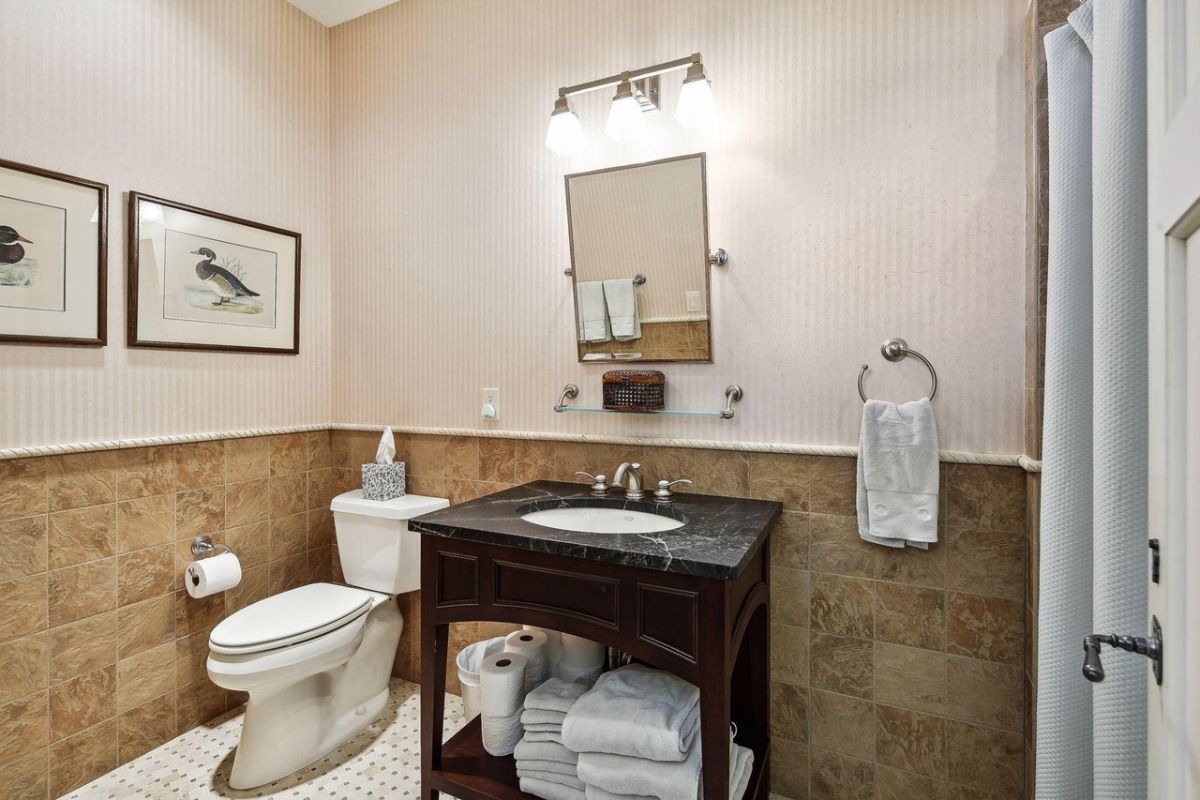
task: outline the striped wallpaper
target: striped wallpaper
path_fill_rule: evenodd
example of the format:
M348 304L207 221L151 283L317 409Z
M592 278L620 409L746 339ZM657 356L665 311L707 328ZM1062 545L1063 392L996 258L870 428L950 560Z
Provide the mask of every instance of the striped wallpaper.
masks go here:
M324 27L281 0L0 0L3 40L0 50L0 157L109 183L109 346L102 349L0 345L0 448L323 422L330 420L330 305L329 34ZM125 191L141 191L301 232L303 236L302 338L299 356L239 355L127 349L125 345Z
M942 377L937 402L944 449L1017 453L1022 452L1024 363L1023 0L963 3L956 0L657 0L648 14L646 2L404 0L332 30L334 310L333 405L337 422L480 428L480 387L501 387L501 429L819 444L855 444L861 408L854 386L860 363L873 364L867 383L872 394L900 399L924 392L928 378L920 363L885 364L877 352L882 339L899 334L932 359ZM602 366L576 363L563 182L564 173L706 150L711 242L730 251L731 262L712 279L714 365L667 365L670 405L716 411L726 383L739 382L747 393L733 421L554 414L552 407L565 382L581 385L580 404L597 404ZM558 158L541 144L557 87L700 51L722 113L719 128L685 133L671 119L682 74L663 77L664 107L642 143L616 145L602 135L609 93L586 95L574 103L589 142L584 153Z

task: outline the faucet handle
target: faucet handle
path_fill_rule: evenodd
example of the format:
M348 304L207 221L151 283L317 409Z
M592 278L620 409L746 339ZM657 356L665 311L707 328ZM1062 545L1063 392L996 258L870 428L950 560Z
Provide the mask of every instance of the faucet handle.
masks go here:
M658 487L654 494L657 502L672 502L674 494L670 488L681 483L690 486L695 485L691 479L678 479L673 481L663 480L658 481Z
M606 476L602 474L595 475L582 471L576 471L574 474L585 478L592 481L591 490L593 495L600 496L605 496L610 488L606 482Z

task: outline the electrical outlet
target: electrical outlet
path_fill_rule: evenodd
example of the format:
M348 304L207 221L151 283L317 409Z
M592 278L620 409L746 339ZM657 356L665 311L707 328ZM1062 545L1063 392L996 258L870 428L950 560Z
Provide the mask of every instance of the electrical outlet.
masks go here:
M702 301L701 292L693 290L685 292L686 307L688 312L701 312L704 310Z
M495 420L499 419L499 388L482 388L482 398L481 415L484 419L491 420Z

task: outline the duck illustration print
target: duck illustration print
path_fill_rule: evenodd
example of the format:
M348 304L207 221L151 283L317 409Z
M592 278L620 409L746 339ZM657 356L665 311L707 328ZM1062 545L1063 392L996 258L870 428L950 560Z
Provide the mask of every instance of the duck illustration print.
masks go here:
M239 325L270 328L276 325L276 291L278 276L277 254L260 248L169 229L165 230L164 247L163 317L169 319L224 325Z
M62 208L0 195L0 307L63 311L65 303L65 269L66 211Z

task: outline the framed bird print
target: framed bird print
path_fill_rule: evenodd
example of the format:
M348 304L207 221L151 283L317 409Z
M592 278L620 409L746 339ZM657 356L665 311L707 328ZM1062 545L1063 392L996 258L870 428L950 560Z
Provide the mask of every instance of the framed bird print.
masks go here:
M0 343L104 346L106 338L106 280L107 186L97 182L0 159Z
M128 253L128 334L130 346L163 348L295 354L299 352L301 234L132 191L129 196Z

